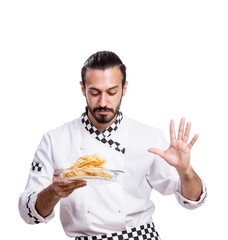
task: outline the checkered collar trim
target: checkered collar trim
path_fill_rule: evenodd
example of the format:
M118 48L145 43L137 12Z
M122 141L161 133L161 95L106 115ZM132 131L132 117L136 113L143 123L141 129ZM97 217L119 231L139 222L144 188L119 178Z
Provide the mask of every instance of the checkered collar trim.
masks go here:
M123 153L124 155L125 151L125 148L119 143L111 139L111 136L112 132L117 130L118 128L118 126L121 122L123 118L123 115L120 111L118 114L115 122L113 123L107 128L103 132L99 132L97 128L92 124L88 117L86 112L84 112L81 117L81 121L87 131L99 141L103 143L104 144L109 145L109 147L113 148L118 151Z

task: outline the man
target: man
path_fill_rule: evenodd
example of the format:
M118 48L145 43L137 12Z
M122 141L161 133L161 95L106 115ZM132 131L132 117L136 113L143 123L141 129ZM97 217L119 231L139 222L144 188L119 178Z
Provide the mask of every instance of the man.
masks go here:
M87 105L86 110L81 117L65 124L44 134L33 160L25 191L21 195L19 201L19 210L22 217L29 224L48 222L53 218L55 205L60 201L60 218L65 232L68 236L79 240L86 239L134 239L160 239L159 235L155 228L152 217L155 207L150 198L151 192L154 189L164 195L175 194L178 201L185 208L194 209L202 205L206 198L206 189L204 184L190 164L190 152L198 137L196 134L189 142L190 129L191 125L182 118L176 135L173 121L170 122L170 143L168 144L161 131L150 126L144 125L123 115L120 109L122 98L126 93L127 88L126 73L126 67L115 53L107 51L101 51L90 56L83 66L81 73L82 78L81 85L82 92L85 97ZM60 175L54 175L55 169L67 168L73 164L80 156L97 153L107 160L106 167L112 169L118 169L124 172L118 181L107 184L88 184L85 179L70 181L62 179Z

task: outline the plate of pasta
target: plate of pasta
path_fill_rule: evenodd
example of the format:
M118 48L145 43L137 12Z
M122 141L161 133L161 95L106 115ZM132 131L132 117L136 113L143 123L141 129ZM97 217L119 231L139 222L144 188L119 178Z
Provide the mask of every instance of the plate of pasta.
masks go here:
M63 179L70 180L85 179L86 181L90 181L92 180L95 184L95 182L106 181L112 182L113 181L117 181L120 174L124 173L123 171L119 170L115 170L103 168L87 167L83 167L85 168L73 168L63 169L59 171L60 174Z
M124 172L120 170L116 170L108 169L105 167L106 160L98 155L99 154L93 154L89 155L85 155L78 158L69 168L58 170L58 174L60 174L63 179L70 180L84 179L87 181L94 182L92 183L109 182L118 181L118 179L119 175L124 173Z

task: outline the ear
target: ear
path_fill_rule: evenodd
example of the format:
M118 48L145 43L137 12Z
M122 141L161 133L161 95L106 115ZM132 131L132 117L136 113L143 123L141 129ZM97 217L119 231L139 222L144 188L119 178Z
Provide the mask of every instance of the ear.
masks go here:
M128 82L126 81L124 86L123 87L123 96L125 96L127 89Z
M84 96L86 96L86 92L85 87L82 81L80 81L81 89Z

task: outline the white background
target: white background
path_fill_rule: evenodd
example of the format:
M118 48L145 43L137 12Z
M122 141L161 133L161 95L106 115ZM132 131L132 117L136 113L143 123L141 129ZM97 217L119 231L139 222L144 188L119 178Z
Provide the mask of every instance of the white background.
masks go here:
M226 2L221 0L164 1L115 0L51 1L47 0L31 1L14 1L6 0L0 2L0 86L1 122L0 126L1 186L0 210L1 232L7 239L68 239L61 226L58 216L49 223L32 226L25 224L19 215L17 203L19 195L24 189L33 156L43 133L79 116L86 105L79 86L81 68L85 60L93 53L100 50L111 50L117 53L127 66L127 79L129 83L127 95L123 99L122 110L128 116L163 129L168 138L168 127L170 119L174 118L177 125L182 115L192 122L192 133L199 133L199 140L192 150L192 165L207 184L208 198L204 206L194 211L186 210L179 206L173 196L165 197L153 192L152 197L157 205L154 220L162 240L223 239L227 238L227 225L226 220L228 211L227 202L227 137L228 129L227 104L228 56L228 8Z

